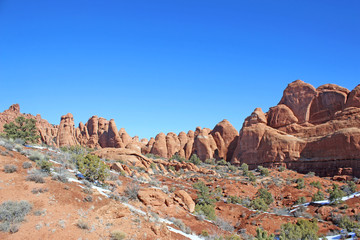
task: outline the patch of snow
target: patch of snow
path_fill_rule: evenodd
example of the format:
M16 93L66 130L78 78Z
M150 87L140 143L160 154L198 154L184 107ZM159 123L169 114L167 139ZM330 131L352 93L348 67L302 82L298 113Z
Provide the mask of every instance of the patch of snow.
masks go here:
M51 159L49 161L60 165L62 164L58 162Z
M170 226L167 226L167 228L171 231L179 234L188 238L192 240L202 240L204 239L196 235L190 234L185 233L180 230L178 230Z
M69 178L68 180L69 182L73 182L82 183L82 182L74 178Z
M325 238L328 240L339 240L343 239L342 236L343 235L336 235L332 236L326 236ZM348 233L348 236L351 238L346 238L346 240L353 240L357 239L355 235L355 233L351 232L352 233ZM321 239L320 237L319 239Z

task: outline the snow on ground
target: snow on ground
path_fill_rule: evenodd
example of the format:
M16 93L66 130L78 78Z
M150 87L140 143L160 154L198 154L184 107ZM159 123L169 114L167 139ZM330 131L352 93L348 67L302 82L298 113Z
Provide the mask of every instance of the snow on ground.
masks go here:
M167 226L167 228L171 231L182 235L192 240L202 240L204 239L196 235L191 234L187 234L179 230L175 229L172 227L171 226Z

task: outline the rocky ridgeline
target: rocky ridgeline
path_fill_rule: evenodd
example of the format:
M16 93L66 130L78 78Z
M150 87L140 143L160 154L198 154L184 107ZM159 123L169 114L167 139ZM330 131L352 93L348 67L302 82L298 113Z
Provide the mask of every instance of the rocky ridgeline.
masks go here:
M149 140L130 137L122 127L119 132L113 118L109 121L101 117L93 116L85 124L81 123L75 129L73 115L69 113L61 117L60 126L52 125L38 115L21 114L18 104L13 105L7 110L0 114L0 132L3 124L14 120L18 116L22 115L28 118L36 119L41 141L49 145L59 146L80 145L92 148L125 148L140 154L154 154L167 159L176 154L188 160L195 152L202 161L212 158L223 159L235 164L247 163L252 169L261 164L268 167L285 166L300 172L307 172L312 171L322 176L329 176L346 174L360 176L360 110L360 84L351 92L345 88L332 84L325 84L316 89L311 85L298 80L289 84L284 91L283 96L278 105L269 109L265 114L259 107L246 119L240 133L226 120L221 121L213 129L197 127L195 131L181 132L177 135L171 132L167 134L159 133L156 137Z

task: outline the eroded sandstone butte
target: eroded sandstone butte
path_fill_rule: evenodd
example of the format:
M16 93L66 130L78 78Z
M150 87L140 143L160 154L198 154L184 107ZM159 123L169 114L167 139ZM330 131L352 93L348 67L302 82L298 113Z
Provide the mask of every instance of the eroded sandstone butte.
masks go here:
M351 92L345 88L332 84L328 84L315 88L300 80L298 80L289 84L285 90L282 98L278 105L272 108L265 114L259 107L246 119L240 132L239 139L231 161L234 164L247 163L252 169L259 165L273 167L284 165L291 169L304 173L312 171L322 176L332 176L338 174L342 168L350 168L353 175L360 177L360 84Z

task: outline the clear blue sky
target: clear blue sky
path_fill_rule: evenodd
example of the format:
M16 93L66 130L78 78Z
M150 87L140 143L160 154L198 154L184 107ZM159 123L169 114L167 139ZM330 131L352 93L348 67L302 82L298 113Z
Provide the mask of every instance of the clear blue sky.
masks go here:
M82 0L0 0L0 111L7 109L12 103L19 103L23 113L40 114L51 123L59 124L60 116L72 112L76 122L85 122L93 115L115 119L118 128L124 127L130 135L149 138L160 132L176 132L192 130L197 126L213 128L222 119L227 118L237 129L241 128L244 119L258 106L265 111L278 103L287 84L297 79L301 79L317 87L326 83L334 83L352 90L360 81L360 0L335 1L329 0L276 0L221 1L205 0L133 0L129 1L113 0L96 1Z

